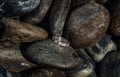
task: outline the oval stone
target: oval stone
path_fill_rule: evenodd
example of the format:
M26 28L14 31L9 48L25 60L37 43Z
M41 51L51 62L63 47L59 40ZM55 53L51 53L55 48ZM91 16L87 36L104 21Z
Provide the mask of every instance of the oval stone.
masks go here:
M69 46L70 47L63 47L58 45L51 40L49 39L47 40L45 40L37 42L28 47L27 51L23 52L24 53L26 58L30 61L40 66L46 66L50 67L59 68L64 70L76 68L81 62L81 61L78 55L73 48Z
M2 21L2 24L3 22L6 28L5 32L4 33L3 38L6 40L10 40L10 41L19 43L20 42L31 42L45 39L49 36L48 35L47 31L46 31L43 29L39 27L35 26L32 25L27 23L21 22L17 20L10 19L6 18L4 18L0 21Z
M98 4L93 2L94 3L87 4L81 7L79 7L72 12L69 16L67 21L66 24L64 31L64 35L70 42L72 47L73 46L75 48L85 48L90 47L94 45L99 41L100 41L100 40L108 27L109 21L110 18L109 13L106 8Z

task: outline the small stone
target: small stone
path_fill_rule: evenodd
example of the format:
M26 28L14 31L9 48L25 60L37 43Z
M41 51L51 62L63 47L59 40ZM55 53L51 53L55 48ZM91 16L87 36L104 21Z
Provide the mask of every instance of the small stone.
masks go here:
M6 18L3 18L1 21L3 22L6 28L5 32L4 33L3 38L6 40L10 40L10 41L19 43L22 42L31 42L35 41L42 40L46 39L48 37L48 33L43 29L39 27L31 25L27 23L19 22L21 21Z
M30 61L40 66L45 66L47 65L49 67L59 68L65 70L76 68L81 62L81 61L78 55L73 48L69 46L70 47L63 47L58 45L51 40L49 39L47 40L45 40L37 42L28 47L27 51L23 52L24 53L26 58Z

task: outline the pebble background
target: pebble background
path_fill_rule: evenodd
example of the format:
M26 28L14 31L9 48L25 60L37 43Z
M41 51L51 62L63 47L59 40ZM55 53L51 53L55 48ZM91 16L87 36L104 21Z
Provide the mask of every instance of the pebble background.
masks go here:
M120 20L120 0L0 0L0 77L120 77Z

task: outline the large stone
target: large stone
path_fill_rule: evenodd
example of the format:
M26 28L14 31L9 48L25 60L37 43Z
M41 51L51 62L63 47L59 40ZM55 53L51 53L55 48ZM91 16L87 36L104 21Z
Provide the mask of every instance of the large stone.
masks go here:
M107 30L110 18L109 13L106 8L96 3L92 2L92 3L87 4L81 7L79 7L72 12L68 18L64 31L64 35L70 42L72 47L73 46L75 48L85 48L90 47L94 45L99 41L100 41L100 40L105 32Z
M40 66L45 66L50 67L59 68L64 70L71 69L75 68L81 64L81 61L78 55L74 50L73 48L69 46L70 47L63 47L58 45L52 41L48 39L49 40L40 41L33 44L29 47L28 47L27 51L23 51L25 57L30 61L34 63L39 65Z
M9 40L13 42L18 42L16 43L21 42L30 42L46 39L48 37L48 33L43 29L39 27L31 25L31 24L26 23L11 19L5 18L4 17L1 21L3 22L6 28L5 32L4 33L3 37L5 40Z

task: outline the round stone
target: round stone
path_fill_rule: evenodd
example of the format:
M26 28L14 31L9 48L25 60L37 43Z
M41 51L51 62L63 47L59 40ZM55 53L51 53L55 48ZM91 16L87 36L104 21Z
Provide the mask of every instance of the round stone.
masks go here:
M92 3L87 4L81 7L79 7L76 9L71 13L70 14L67 20L66 25L64 31L64 37L70 41L72 47L77 48L85 48L90 47L94 45L99 41L100 41L100 40L105 32L107 30L110 18L109 13L106 8L96 3L92 2Z

